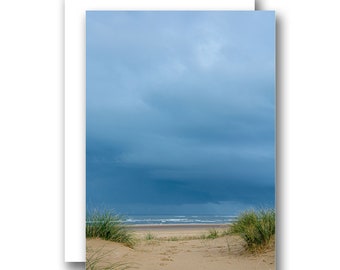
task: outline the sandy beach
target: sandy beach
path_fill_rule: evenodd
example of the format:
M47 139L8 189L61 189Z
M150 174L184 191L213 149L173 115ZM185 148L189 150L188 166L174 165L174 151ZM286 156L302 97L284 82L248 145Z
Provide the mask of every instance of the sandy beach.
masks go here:
M245 251L243 240L237 236L221 236L215 239L203 238L202 235L209 235L209 229L215 229L221 233L227 229L227 225L140 225L131 227L138 239L137 243L133 249L125 246L121 244L99 239L87 239L87 257L100 258L102 267L110 263L122 263L132 269L153 270L172 270L205 269L210 270L217 269L231 269L238 270L245 269L270 270L275 269L275 250L270 250L257 255L250 254Z

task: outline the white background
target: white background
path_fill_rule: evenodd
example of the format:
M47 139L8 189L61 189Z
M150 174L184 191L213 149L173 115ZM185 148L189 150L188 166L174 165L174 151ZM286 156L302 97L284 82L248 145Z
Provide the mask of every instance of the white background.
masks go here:
M63 50L63 2L59 0L48 1L44 0L12 1L1 2L0 15L0 223L0 253L2 269L83 269L84 264L65 264L63 256ZM340 220L338 216L340 201L340 124L340 67L340 42L339 33L340 19L337 1L323 1L263 0L256 3L257 9L273 9L277 10L278 50L277 106L278 110L278 202L279 220L278 269L335 269L338 265L338 251Z

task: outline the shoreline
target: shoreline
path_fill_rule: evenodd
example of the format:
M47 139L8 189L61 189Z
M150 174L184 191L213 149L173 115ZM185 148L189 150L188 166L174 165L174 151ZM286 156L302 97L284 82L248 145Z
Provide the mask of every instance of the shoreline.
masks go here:
M210 229L224 229L229 228L231 224L228 223L224 224L209 224L203 223L205 224L139 224L127 225L126 224L127 228L132 229L136 231L151 230L189 230Z

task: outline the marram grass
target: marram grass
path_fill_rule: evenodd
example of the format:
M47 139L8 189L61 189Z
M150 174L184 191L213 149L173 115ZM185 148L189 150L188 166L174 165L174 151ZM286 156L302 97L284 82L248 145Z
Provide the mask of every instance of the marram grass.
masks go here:
M274 244L275 238L275 210L271 209L270 210L248 211L241 214L237 219L231 226L228 232L230 234L234 234L238 235L245 240L247 249L252 252L260 251L269 247Z
M87 214L86 219L86 238L99 238L115 242L122 243L129 247L133 247L135 240L132 233L121 221L120 217L114 214L110 211L102 212L96 211Z
M86 251L86 270L124 270L132 268L126 263L120 262L110 262L109 258L111 254L109 250L109 252L103 252L102 248L98 250L94 251L87 248Z
M148 232L145 236L145 240L154 240L155 239L155 235L151 234L153 233Z
M219 237L219 232L215 229L211 229L210 228L209 233L206 238L211 239L215 239Z

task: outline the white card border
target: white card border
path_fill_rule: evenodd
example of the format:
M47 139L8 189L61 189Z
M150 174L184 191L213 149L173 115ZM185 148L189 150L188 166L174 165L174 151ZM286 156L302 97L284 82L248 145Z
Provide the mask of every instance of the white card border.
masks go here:
M114 0L65 0L65 27L64 31L65 37L65 65L64 69L65 75L64 95L65 113L64 126L65 124L65 155L64 159L65 165L64 185L65 189L65 206L64 211L65 215L64 224L65 239L64 256L66 262L85 262L86 251L85 228L85 204L86 200L85 189L86 184L85 167L85 116L86 112L85 105L85 27L85 11L88 10L255 10L255 4L254 0L209 0L182 1L178 0L174 1L138 0L120 1Z

